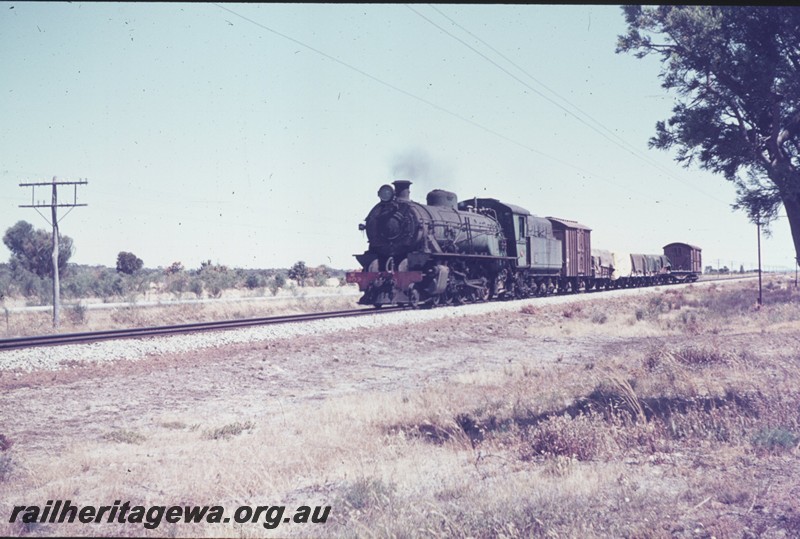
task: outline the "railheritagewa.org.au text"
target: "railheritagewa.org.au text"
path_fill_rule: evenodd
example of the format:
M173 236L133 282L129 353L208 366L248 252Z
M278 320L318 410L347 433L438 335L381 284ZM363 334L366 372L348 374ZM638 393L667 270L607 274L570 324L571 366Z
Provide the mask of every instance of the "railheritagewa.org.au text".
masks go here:
M186 505L134 505L127 501L116 500L112 505L75 505L69 500L49 500L43 505L17 505L13 507L9 520L10 523L35 524L52 524L75 523L90 524L113 523L140 525L148 529L158 528L163 522L174 524L184 523L189 524L207 523L216 524L232 522L242 524L248 523L260 524L267 529L273 529L282 524L323 524L328 520L331 506L300 506L293 509L278 505L239 506L231 513L227 512L223 506L217 505L192 506Z

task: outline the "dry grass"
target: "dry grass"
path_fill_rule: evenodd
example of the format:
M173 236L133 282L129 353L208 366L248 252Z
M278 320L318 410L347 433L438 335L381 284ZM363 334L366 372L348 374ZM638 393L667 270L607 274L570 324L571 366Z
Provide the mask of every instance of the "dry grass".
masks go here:
M8 499L35 501L89 496L93 500L128 499L136 503L181 504L220 503L230 508L240 504L333 505L330 520L324 527L286 525L270 532L258 526L165 525L153 532L132 526L42 527L30 530L0 522L0 533L212 536L441 537L797 537L800 533L798 444L800 440L800 294L780 283L768 290L763 308L755 310L750 283L659 291L655 295L624 301L592 301L579 308L528 307L507 325L536 343L556 335L619 335L613 342L598 346L593 357L544 362L533 353L502 368L484 369L479 365L444 382L421 385L416 390L376 391L315 401L271 402L268 414L248 415L246 409L231 410L230 417L206 418L202 412L169 415L110 432L98 439L75 440L58 458L34 458L15 445L0 454L0 489L7 488ZM6 502L0 502L0 514L9 514Z
M144 305L133 302L112 308L91 309L84 303L62 305L59 332L66 333L167 325L233 319L249 318L353 308L356 303L357 296L341 294L355 291L351 288L329 287L318 287L306 289L297 289L278 297L242 297L238 302L236 297L226 301L207 301L200 303ZM28 312L6 312L0 309L0 338L28 335L53 334L52 310ZM328 297L309 297L320 293Z

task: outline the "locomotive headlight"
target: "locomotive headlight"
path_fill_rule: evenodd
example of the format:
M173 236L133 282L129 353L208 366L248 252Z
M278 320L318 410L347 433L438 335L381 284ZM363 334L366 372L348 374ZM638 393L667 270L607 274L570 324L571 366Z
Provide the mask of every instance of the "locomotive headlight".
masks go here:
M392 186L387 184L384 184L379 188L378 193L379 199L383 202L387 202L391 201L394 197L394 190Z

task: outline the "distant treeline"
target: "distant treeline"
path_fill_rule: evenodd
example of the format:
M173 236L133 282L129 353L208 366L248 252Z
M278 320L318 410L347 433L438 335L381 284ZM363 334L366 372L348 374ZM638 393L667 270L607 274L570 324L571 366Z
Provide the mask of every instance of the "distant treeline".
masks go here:
M336 278L341 286L345 284L345 271L333 269L327 266L307 267L304 261L298 261L289 269L252 269L232 268L206 260L196 269L186 269L178 260L166 268L149 269L144 267L144 262L132 252L119 251L115 267L80 265L68 262L74 252L73 239L60 235L58 265L61 296L67 299L100 298L105 301L122 298L133 300L138 296L149 293L170 293L179 298L185 295L216 298L226 289L248 289L264 293L267 289L274 295L285 286L320 286L328 284L329 279ZM7 264L0 263L0 302L7 298L25 298L28 304L47 304L52 302L53 265L51 236L46 230L38 229L26 221L19 221L4 232L3 242L12 254Z
M289 268L253 269L233 268L205 261L197 269L187 269L178 261L166 268L153 269L141 267L131 272L123 271L131 268L112 268L100 265L93 266L68 263L60 271L61 298L70 299L99 298L104 301L131 300L149 293L168 293L176 297L217 298L228 289L251 290L255 294L276 294L283 288L310 286L325 286L332 279L337 279L339 285L344 285L345 270L334 269L324 265L308 268L302 260ZM0 301L6 298L24 298L29 305L52 303L52 277L40 275L13 261L9 263L0 263Z

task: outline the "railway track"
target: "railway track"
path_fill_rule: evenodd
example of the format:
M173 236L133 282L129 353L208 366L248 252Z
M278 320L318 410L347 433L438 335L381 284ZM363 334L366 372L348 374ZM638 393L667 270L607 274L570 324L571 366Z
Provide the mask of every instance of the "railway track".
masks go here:
M0 339L0 351L71 344L83 344L108 340L186 334L196 332L243 328L266 325L337 318L353 317L404 310L404 307L393 307L387 306L379 310L369 307L338 311L230 320L173 325L76 333L53 334ZM753 278L753 276L702 279L698 282L726 281ZM591 295L599 291L591 291Z
M353 317L402 310L402 307L388 307L378 310L371 308L365 308L337 311L230 320L126 329L76 333L56 334L0 339L0 351L45 346L53 346L71 344L83 344L107 340L184 334L205 331L246 328L247 327L335 318Z

